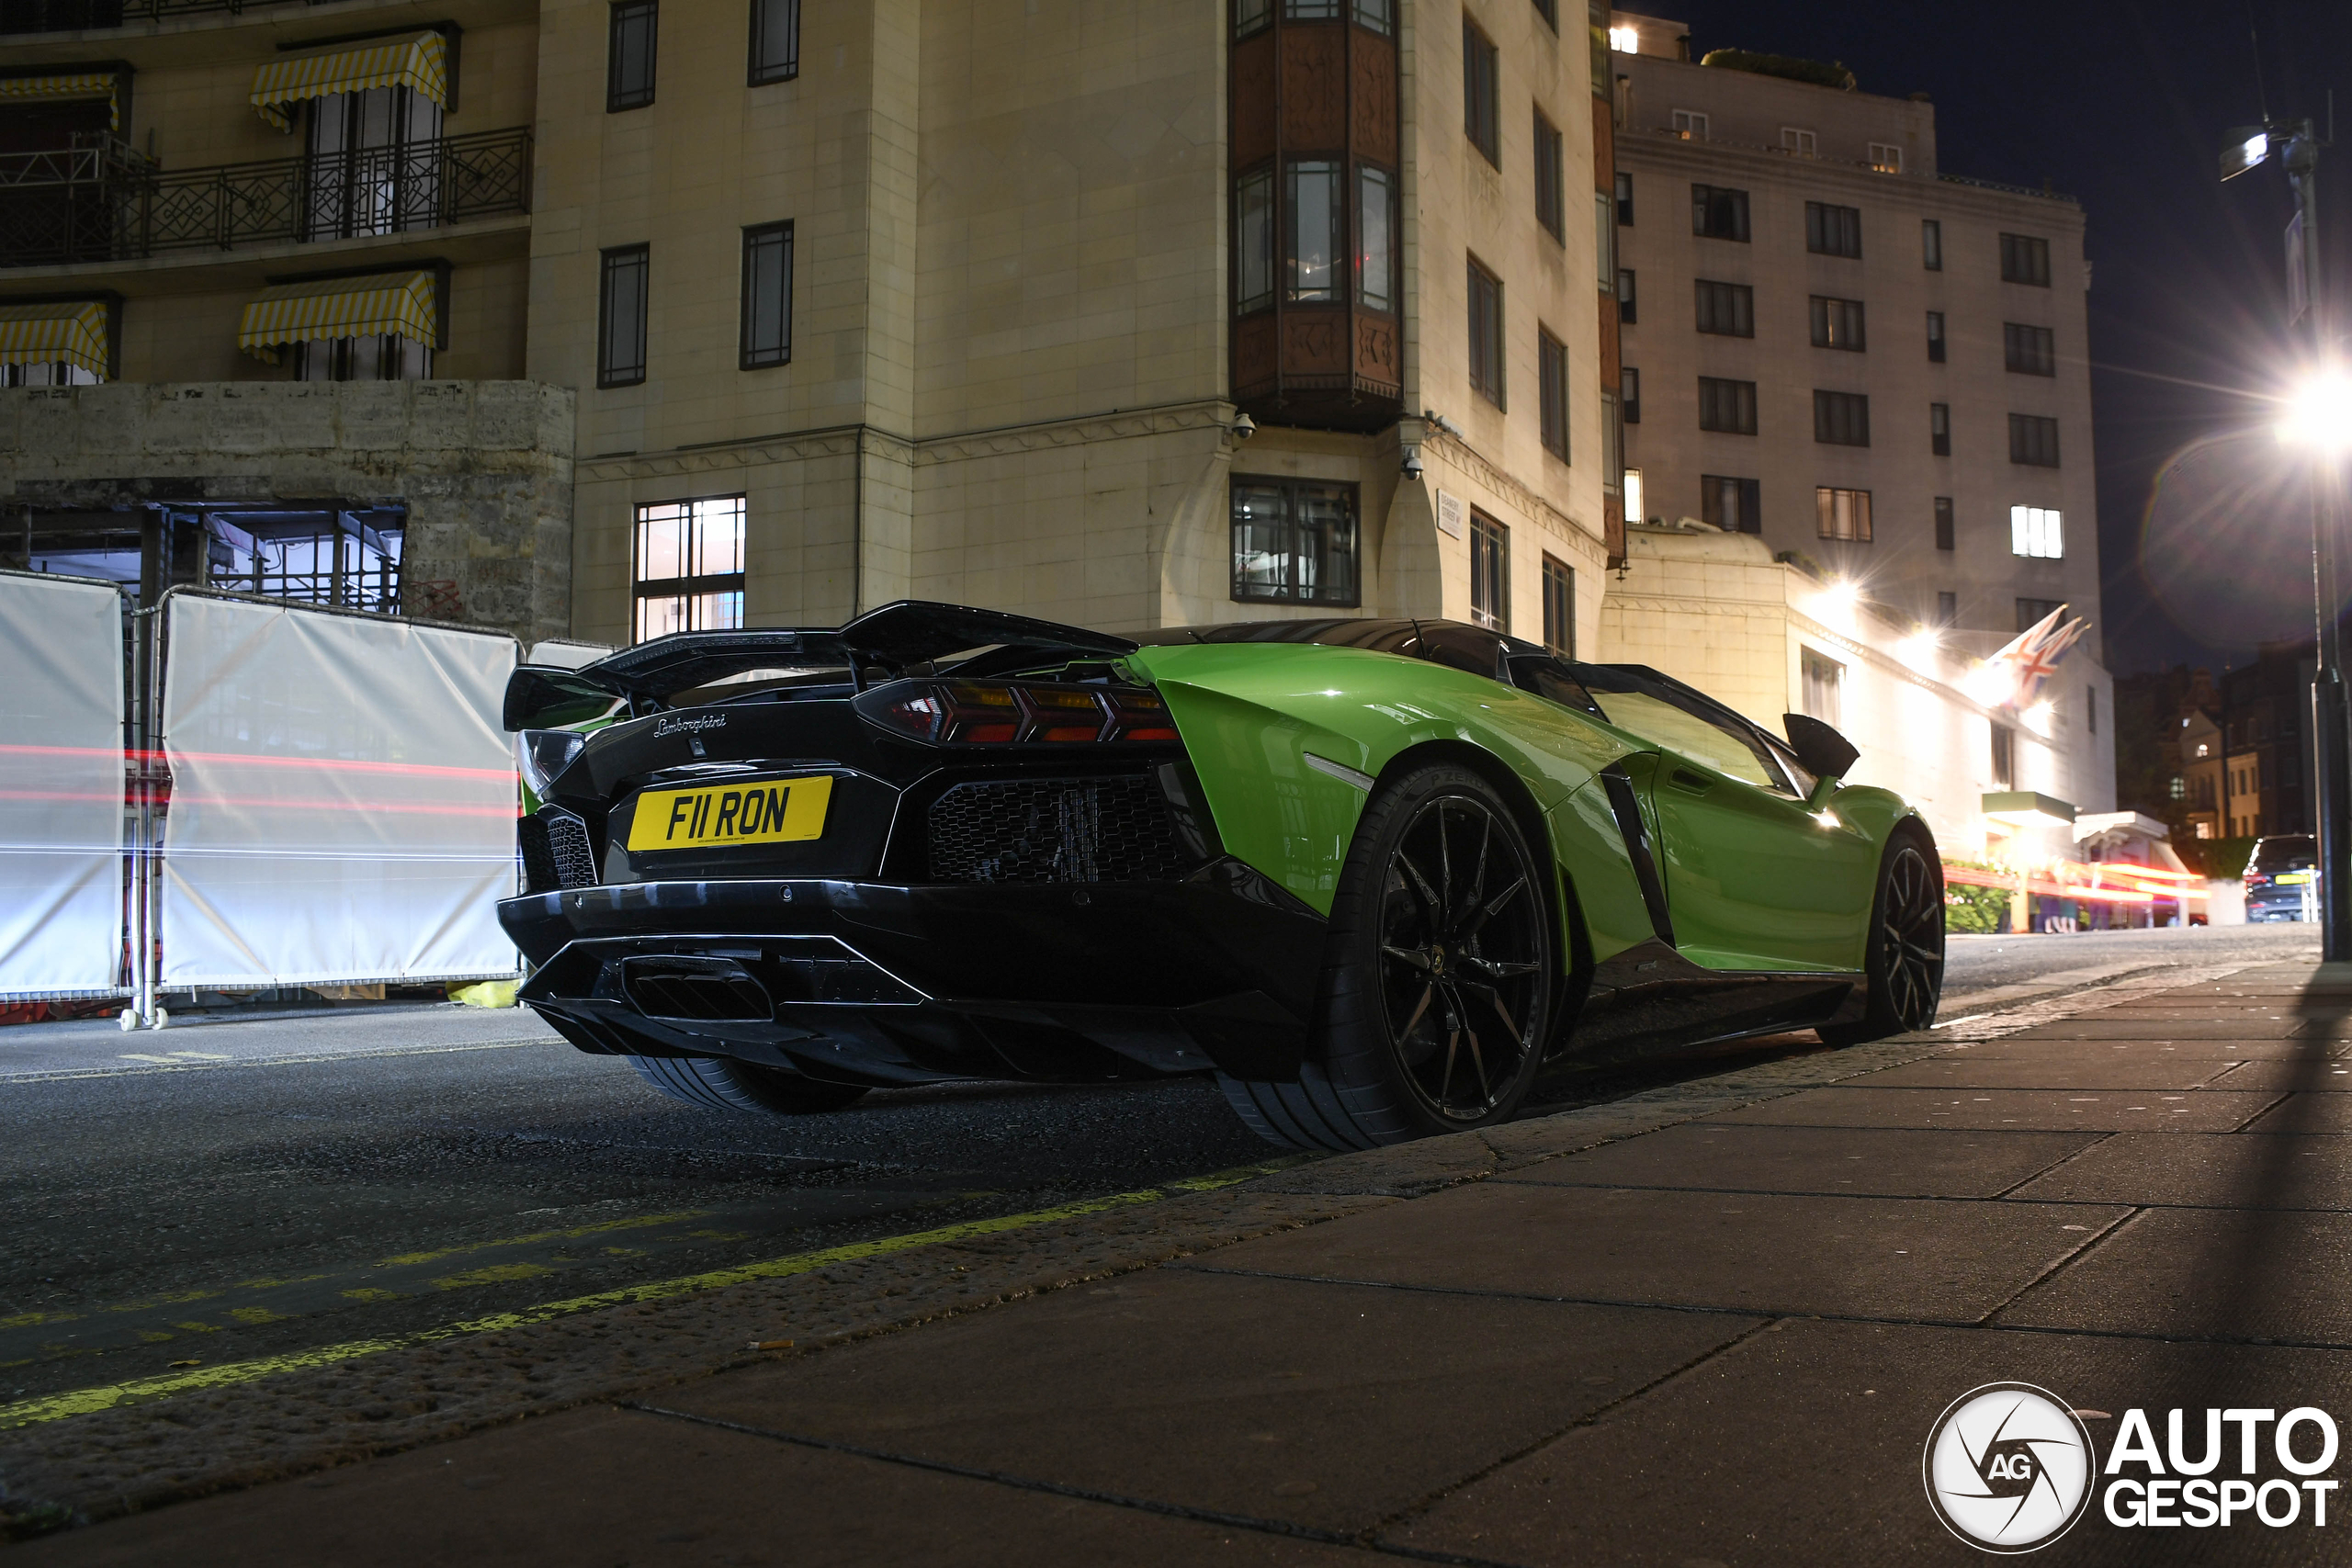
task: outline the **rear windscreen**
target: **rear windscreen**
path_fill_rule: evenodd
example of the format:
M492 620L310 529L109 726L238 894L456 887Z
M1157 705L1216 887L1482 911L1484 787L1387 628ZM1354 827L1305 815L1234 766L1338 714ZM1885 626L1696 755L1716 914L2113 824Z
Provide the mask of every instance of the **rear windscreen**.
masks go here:
M2309 867L2315 863L2315 838L2305 835L2267 837L2258 842L2248 870L2267 874L2283 870Z

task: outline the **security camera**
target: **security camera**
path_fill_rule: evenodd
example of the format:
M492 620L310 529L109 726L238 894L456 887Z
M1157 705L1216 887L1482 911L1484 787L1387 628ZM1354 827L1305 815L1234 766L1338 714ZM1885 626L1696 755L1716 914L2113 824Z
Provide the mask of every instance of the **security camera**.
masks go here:
M1407 479L1419 482L1423 476L1424 467L1417 447L1408 447L1405 452L1402 464L1402 474Z
M1239 412L1230 428L1230 434L1236 442L1245 442L1253 436L1257 428L1254 422L1247 412Z

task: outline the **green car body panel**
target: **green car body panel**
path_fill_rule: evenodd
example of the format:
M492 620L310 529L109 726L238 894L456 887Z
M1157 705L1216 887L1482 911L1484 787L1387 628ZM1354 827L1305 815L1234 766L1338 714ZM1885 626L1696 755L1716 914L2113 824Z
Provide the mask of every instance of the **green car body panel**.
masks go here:
M1464 747L1506 768L1544 825L1546 844L1575 903L1560 902L1565 952L1573 952L1579 916L1590 961L1607 960L1656 934L1633 862L1598 774L1613 765L1632 780L1652 842L1665 847L1659 869L1679 952L1695 964L1720 971L1860 972L1881 852L1896 822L1913 812L1898 795L1868 786L1842 787L1809 803L1752 787L1640 736L1498 681L1426 660L1363 649L1307 644L1204 643L1143 647L1123 661L1131 674L1156 686L1169 705L1227 850L1327 916L1368 790L1338 771L1375 781L1408 756L1466 759Z

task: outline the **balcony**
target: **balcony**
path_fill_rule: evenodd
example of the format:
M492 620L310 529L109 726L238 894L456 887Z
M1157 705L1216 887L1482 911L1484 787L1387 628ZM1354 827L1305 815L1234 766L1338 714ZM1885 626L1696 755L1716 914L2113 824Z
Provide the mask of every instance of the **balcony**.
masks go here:
M381 148L168 172L111 136L77 137L68 149L0 155L0 268L143 260L168 254L318 243L418 231L529 211L532 137L526 127Z
M32 34L110 28L208 12L235 16L244 11L290 0L0 0L0 34Z

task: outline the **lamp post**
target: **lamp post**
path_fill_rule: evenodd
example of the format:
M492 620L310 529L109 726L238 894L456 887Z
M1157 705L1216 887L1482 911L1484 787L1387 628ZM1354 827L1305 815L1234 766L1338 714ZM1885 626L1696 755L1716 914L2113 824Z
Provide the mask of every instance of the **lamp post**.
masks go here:
M2341 367L2331 333L2320 262L2316 172L2321 143L2312 121L2307 119L2233 130L2221 154L2221 179L2226 181L2278 154L2297 196L2297 216L2288 231L2290 311L2299 309L2309 335L2312 369L2278 429L2282 441L2303 446L2310 456L2317 667L2312 695L2323 957L2329 962L2352 959L2352 776L2347 776L2347 705L2342 659L2338 556L2341 518L2340 463L2352 440L2352 384Z

